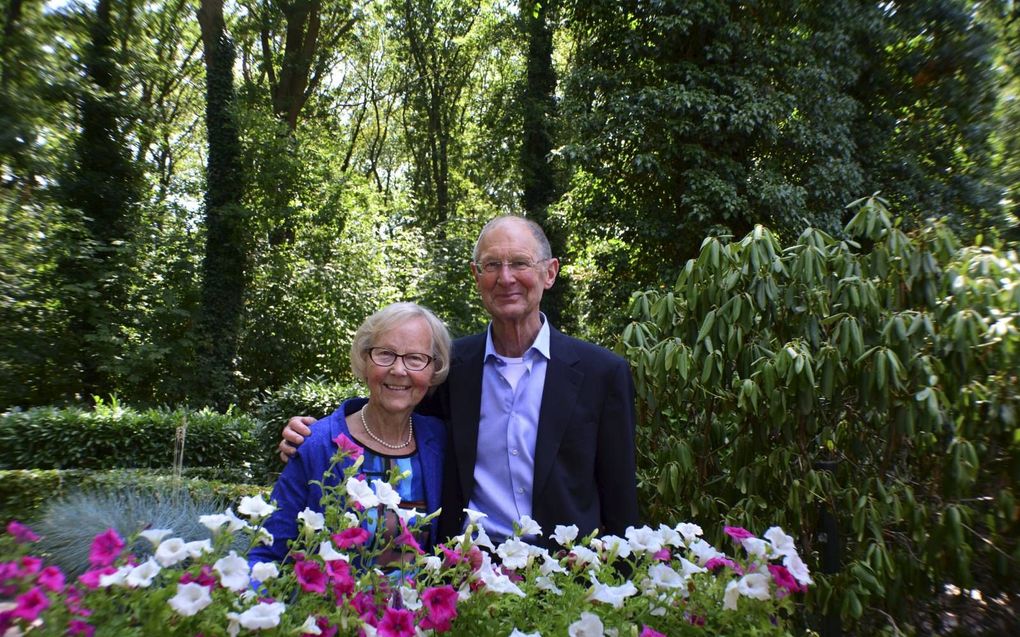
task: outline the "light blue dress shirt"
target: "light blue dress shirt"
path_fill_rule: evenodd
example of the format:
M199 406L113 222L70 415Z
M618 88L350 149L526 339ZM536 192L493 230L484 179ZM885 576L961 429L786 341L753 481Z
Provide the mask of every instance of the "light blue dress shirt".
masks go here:
M496 353L493 345L491 324L488 330L484 359L477 455L474 471L475 486L469 508L487 514L481 523L491 539L497 543L512 535L514 523L524 515L532 515L532 504L535 450L540 412L549 354L549 325L542 314L542 326L532 345L524 354L520 362L524 370L510 371L514 363Z

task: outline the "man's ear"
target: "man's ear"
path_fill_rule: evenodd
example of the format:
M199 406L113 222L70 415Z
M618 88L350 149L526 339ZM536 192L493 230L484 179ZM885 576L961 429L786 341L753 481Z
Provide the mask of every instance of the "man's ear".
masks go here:
M552 257L546 261L546 272L547 278L545 282L544 289L550 289L554 283L557 277L559 269L559 262L558 258Z

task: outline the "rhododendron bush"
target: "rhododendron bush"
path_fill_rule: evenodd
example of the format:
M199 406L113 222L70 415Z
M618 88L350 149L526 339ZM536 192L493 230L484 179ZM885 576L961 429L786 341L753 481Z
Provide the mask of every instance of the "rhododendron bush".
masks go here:
M282 563L251 563L233 548L239 535L248 539L248 547L273 540L261 525L275 509L260 497L247 497L221 514L202 516L201 522L211 530L211 539L185 542L170 529L140 528L135 536L123 537L111 529L94 537L88 571L73 579L32 551L38 537L27 526L11 521L0 541L0 598L0 635L13 626L30 635L235 635L246 634L406 636L431 634L521 636L784 635L797 596L812 580L790 537L775 526L759 537L742 528L724 528L732 543L727 552L704 541L701 527L687 523L628 529L624 538L610 535L579 537L575 526L542 529L530 518L520 520L514 537L496 545L487 536L473 510L464 534L426 553L415 542L415 531L432 520L399 508L391 486L402 476L368 482L360 478L358 452L342 440L333 466L347 466L342 481L323 481L323 513L307 509L298 515L299 534ZM390 538L374 535L368 513L381 505L399 517L401 532ZM377 567L378 557L388 551L404 557L384 568ZM548 539L551 550L523 541L523 537ZM141 537L148 551L129 551Z

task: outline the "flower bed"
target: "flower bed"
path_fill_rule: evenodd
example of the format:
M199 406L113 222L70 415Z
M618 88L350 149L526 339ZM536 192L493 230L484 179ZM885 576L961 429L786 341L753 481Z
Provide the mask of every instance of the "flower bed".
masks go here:
M0 635L13 626L34 635L235 635L257 632L275 635L358 635L390 637L436 634L513 637L533 636L785 635L794 599L812 580L790 537L774 526L760 538L741 528L725 528L737 550L729 556L701 539L702 529L693 524L628 529L625 536L577 537L577 527L557 527L551 532L557 551L536 547L520 538L542 536L543 530L527 517L517 525L515 536L494 546L478 523L481 515L470 511L466 533L426 554L416 543L413 532L431 519L399 508L392 487L400 475L367 483L358 475L360 450L341 440L340 448L333 465L347 466L337 486L323 485L323 513L307 510L298 515L300 532L283 563L255 563L229 549L239 533L247 537L249 548L271 539L261 525L274 509L259 496L241 498L237 510L200 518L212 532L212 539L184 542L168 529L141 529L136 536L123 538L111 529L95 537L90 554L91 569L74 581L30 552L37 537L28 527L12 521L0 541L0 599L10 599L14 606L0 613ZM389 540L368 533L367 512L381 506L395 512L403 531ZM406 559L397 567L372 567L383 552L396 550ZM127 551L140 536L150 544L150 551Z

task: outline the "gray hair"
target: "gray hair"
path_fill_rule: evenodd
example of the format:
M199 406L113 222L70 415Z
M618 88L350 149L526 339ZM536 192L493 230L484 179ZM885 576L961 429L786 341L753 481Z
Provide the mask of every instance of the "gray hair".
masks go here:
M446 325L428 309L413 302L397 302L386 306L365 319L356 332L351 345L350 356L351 369L356 377L363 382L367 381L365 373L369 349L373 347L376 338L383 333L393 329L407 321L419 318L425 320L431 332L433 376L430 384L434 386L442 383L448 374L450 366L451 338Z
M552 258L551 247L549 241L540 225L533 220L520 216L507 214L498 216L487 222L480 232L473 249L472 256L472 260L477 262L480 256L479 251L479 247L485 235L490 231L510 221L515 220L523 223L531 234L538 246L539 253L536 257L540 260Z

